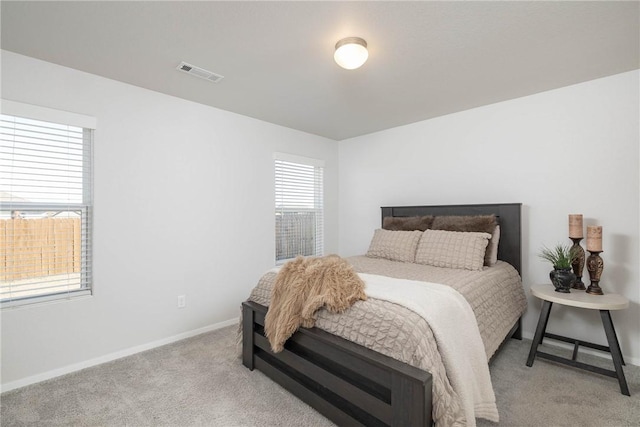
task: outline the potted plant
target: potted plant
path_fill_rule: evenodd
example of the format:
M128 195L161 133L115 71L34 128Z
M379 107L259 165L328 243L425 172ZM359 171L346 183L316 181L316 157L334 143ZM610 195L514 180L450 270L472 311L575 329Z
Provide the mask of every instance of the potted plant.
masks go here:
M547 261L551 262L554 268L550 273L550 278L556 292L569 293L571 286L576 282L576 275L571 271L572 263L577 258L578 254L576 250L568 245L557 244L554 248L550 249L545 246L540 250L539 257Z

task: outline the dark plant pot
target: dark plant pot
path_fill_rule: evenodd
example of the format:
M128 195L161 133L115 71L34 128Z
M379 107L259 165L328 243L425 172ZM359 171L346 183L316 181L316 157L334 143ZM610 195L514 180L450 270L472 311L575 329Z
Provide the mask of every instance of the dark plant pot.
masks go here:
M569 268L555 269L550 272L550 277L551 281L555 288L555 292L569 293L572 286L576 281L576 275L572 272L570 266Z

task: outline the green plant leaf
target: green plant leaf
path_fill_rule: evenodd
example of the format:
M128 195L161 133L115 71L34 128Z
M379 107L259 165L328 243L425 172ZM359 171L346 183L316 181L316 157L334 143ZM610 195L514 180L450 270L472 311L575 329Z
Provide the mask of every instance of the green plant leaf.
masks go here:
M572 263L578 256L579 252L578 248L568 245L558 244L551 249L545 246L541 249L538 255L541 259L551 262L555 269L570 268Z

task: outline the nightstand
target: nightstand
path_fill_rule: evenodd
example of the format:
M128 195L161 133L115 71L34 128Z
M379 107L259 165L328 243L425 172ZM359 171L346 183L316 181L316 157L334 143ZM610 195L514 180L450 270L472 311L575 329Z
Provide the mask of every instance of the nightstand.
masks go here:
M618 294L591 295L584 292L572 290L571 293L556 293L552 285L536 285L531 287L532 295L544 301L526 365L531 367L536 356L553 361L619 379L621 394L630 396L629 391L622 367L624 363L616 333L609 310L619 310L626 309L629 305L628 299ZM574 339L545 332L551 309L553 303L584 309L599 310L609 346L604 346ZM611 353L615 370L609 370L581 362L576 361L579 346L590 348ZM572 359L565 358L539 351L538 348L544 337L574 344Z

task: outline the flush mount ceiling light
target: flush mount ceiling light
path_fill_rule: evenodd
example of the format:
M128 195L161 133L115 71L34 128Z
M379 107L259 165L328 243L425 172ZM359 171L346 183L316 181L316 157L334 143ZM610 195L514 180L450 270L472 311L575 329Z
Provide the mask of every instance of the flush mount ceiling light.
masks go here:
M367 42L363 39L358 37L349 37L340 40L336 43L335 48L334 59L337 64L343 68L350 70L356 69L363 65L368 58Z

